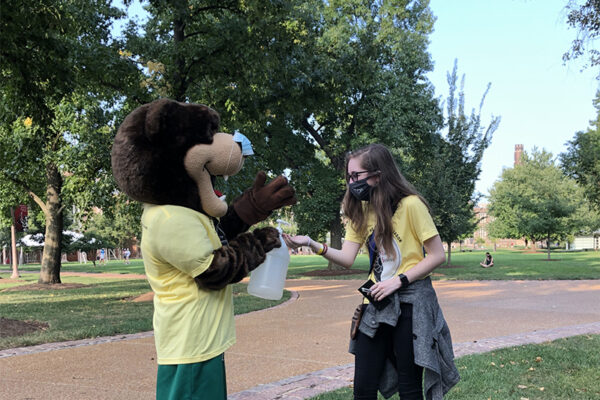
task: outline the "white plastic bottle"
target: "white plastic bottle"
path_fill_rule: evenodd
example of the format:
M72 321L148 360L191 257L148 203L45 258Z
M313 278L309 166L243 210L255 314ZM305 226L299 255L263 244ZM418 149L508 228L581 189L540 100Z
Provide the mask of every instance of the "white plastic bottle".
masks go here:
M248 293L254 296L271 300L279 300L282 296L290 258L288 249L281 235L282 231L280 224L290 225L285 221L277 219L278 229L280 235L281 247L275 248L267 253L265 261L251 272L250 279L247 289Z

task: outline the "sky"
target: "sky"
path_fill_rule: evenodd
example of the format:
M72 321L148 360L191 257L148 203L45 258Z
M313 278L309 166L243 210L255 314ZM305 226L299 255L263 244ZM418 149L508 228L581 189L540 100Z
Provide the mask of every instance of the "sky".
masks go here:
M586 58L580 61L563 63L562 56L569 48L578 31L566 25L566 0L431 0L430 7L437 19L430 40L429 52L435 65L428 77L435 87L436 97L444 99L448 96L447 72L451 72L456 58L459 78L465 74L465 110L477 109L488 83L492 83L481 113L483 124L487 127L492 116L501 116L501 123L482 159L482 171L475 189L485 195L501 175L503 168L513 167L515 144L523 144L526 152L531 152L535 146L550 152L555 156L567 150L566 142L573 139L576 132L585 131L596 114L593 103L600 81L595 79L598 69L582 69Z

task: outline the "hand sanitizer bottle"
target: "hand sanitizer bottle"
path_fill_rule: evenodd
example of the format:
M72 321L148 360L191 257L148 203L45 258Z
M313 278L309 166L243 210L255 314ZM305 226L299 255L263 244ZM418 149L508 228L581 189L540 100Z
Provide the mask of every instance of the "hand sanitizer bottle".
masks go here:
M282 296L290 258L288 249L281 235L282 231L281 224L290 225L286 221L278 219L278 230L280 234L281 247L275 248L267 253L265 261L251 272L250 279L247 289L248 293L254 296L271 300L279 300Z

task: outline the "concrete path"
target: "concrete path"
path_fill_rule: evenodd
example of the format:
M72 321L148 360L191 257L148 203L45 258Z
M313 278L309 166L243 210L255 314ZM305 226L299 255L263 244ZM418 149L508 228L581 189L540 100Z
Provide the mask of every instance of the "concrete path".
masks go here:
M226 353L229 399L271 400L276 399L303 399L352 383L352 357L347 351L351 314L361 298L356 289L363 281L332 280L310 281L290 280L285 287L298 297L275 308L236 317L238 343ZM525 343L536 343L572 335L600 333L600 309L597 305L600 294L600 281L452 281L433 282L451 330L457 356ZM154 397L156 365L152 332L38 346L0 351L0 399L150 399Z

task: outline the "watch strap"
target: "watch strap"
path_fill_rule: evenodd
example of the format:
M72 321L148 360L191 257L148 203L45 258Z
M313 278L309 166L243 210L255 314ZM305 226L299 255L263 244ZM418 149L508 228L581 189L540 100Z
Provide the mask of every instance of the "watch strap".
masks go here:
M399 274L398 276L401 282L401 288L403 288L407 287L410 283L407 277L403 274Z

